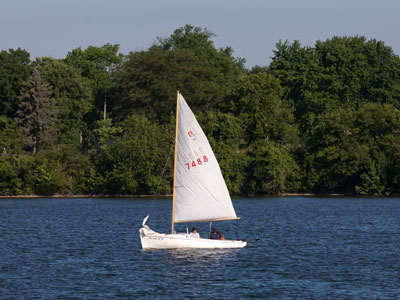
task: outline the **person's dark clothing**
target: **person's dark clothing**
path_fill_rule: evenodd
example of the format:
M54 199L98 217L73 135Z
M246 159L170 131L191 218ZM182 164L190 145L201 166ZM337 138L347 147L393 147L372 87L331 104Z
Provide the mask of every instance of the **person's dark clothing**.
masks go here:
M219 239L221 238L221 234L217 232L211 232L210 235L210 239Z

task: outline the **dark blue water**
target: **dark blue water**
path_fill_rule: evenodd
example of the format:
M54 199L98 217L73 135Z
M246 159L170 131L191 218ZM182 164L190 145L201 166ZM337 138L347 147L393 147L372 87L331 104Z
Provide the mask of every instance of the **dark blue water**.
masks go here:
M151 228L163 232L170 231L171 200L125 199L18 199L0 200L0 299L227 299L400 299L400 199L367 198L283 198L234 199L234 206L242 221L218 222L213 224L228 237L250 239L249 247L243 249L213 250L171 250L141 251L138 231L142 220L148 211L152 213L148 222ZM195 225L203 235L207 235L208 225L199 223ZM178 229L186 230L185 225L179 225Z

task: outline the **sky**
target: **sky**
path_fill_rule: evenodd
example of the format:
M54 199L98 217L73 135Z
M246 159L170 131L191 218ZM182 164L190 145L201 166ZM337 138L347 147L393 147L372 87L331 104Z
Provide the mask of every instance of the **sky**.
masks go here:
M64 58L68 52L78 47L101 46L106 43L119 44L121 53L127 54L131 51L144 51L157 42L157 37L167 38L174 30L188 24L208 29L216 35L213 39L216 48L231 46L234 51L234 56L246 59L246 67L250 68L256 65L265 66L269 64L276 44L279 40L292 42L298 39L303 46L313 46L317 40L324 40L337 36L364 36L368 39L375 39L383 41L398 55L400 54L400 0L394 0L224 0L74 0L0 0L0 50L23 48L31 54L31 58L47 56L55 58Z

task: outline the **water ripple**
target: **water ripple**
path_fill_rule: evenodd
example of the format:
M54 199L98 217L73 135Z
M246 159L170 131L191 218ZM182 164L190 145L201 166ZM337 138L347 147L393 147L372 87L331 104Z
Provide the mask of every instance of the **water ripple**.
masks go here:
M0 200L0 299L261 299L400 299L400 253L399 249L400 221L398 214L400 207L400 199L388 198L298 198L271 198L235 199L234 204L241 221L214 223L228 237L249 239L249 246L243 249L229 249L169 250L147 251L141 250L138 232L141 222L150 207L155 207L148 224L156 230L165 232L169 230L171 203L169 199L161 199L152 204L150 200L136 199L26 199ZM207 235L208 223L195 225L203 235ZM178 230L186 231L185 225L178 225Z

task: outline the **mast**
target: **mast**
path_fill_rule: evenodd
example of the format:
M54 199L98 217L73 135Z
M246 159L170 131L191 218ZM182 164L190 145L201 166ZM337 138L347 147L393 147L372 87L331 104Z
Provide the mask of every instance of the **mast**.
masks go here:
M179 108L179 91L177 91L177 100L176 119L176 126L175 145L174 165L173 190L173 194L172 211L172 215L171 234L175 233L174 232L174 210L175 204L176 184L176 171L177 159L178 139L178 128Z

